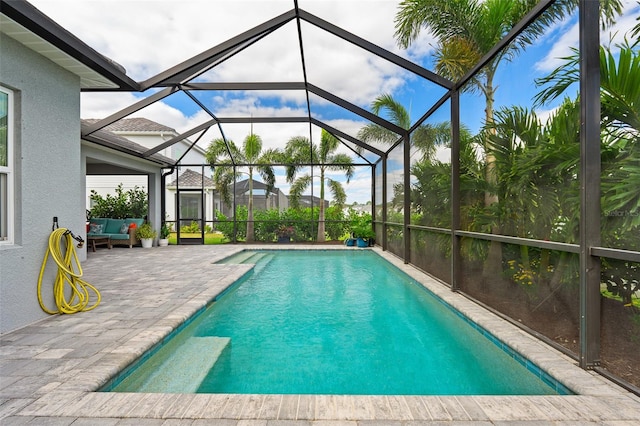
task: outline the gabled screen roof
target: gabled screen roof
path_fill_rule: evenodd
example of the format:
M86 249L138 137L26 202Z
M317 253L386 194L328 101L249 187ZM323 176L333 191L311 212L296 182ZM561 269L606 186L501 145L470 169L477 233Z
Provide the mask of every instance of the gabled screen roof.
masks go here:
M161 101L170 105L179 104L198 117L196 125L144 154L149 156L185 138L201 138L207 142L214 138L225 137L225 127L241 124L247 126L262 124L292 125L292 130L312 139L324 128L342 141L347 152L360 162L375 163L390 147L383 144L366 143L358 138L359 129L368 125L380 126L396 134L399 141L407 131L383 117L370 113L370 106L376 96L395 90L407 80L420 92L415 94L416 107L425 110L414 115L417 119L431 106L447 95L454 84L419 65L365 39L302 8L306 3L312 6L316 3L294 0L289 3L293 8L280 12L277 6L273 17L141 82L143 97L137 102L83 129L83 137L130 115L144 116L144 110ZM249 107L242 109L242 104L268 106L257 112ZM273 55L274 50L289 53L281 56ZM357 22L354 16L341 22ZM367 90L362 92L364 79ZM274 2L279 7L286 2Z

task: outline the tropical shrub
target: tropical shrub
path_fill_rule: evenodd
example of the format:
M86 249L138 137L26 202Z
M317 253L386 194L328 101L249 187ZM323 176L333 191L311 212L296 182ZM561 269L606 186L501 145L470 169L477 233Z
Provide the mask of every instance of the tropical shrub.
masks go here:
M89 213L90 217L114 218L118 219L129 218L142 218L147 216L148 212L148 197L147 193L144 189L137 186L135 188L125 191L121 182L115 189L116 195L107 194L104 198L94 190L91 191L90 199L93 203L93 206Z
M194 221L193 221L188 225L184 225L180 227L180 232L183 233L200 233L201 231L198 222Z

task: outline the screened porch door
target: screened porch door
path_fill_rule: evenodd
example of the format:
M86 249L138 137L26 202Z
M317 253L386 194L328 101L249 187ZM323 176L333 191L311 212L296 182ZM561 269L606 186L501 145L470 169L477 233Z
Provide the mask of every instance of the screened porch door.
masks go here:
M177 240L178 244L204 244L205 219L204 206L204 192L199 189L194 189L190 190L178 190L176 195L177 199L177 221L179 225L177 232Z

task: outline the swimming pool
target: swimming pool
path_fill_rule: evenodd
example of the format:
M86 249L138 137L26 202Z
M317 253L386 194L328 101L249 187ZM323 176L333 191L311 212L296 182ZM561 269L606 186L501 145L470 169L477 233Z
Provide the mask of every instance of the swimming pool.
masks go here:
M244 261L257 262L254 272L226 292L171 340L108 390L142 392L267 393L301 394L407 394L440 395L557 394L558 385L540 379L539 371L496 345L459 315L413 280L376 254L367 250L290 251L286 250L252 253L243 253Z

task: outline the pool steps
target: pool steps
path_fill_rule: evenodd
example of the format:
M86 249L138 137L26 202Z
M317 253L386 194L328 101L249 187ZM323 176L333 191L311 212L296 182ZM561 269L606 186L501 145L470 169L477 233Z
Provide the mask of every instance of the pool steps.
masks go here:
M230 263L234 264L251 263L246 261L248 259L256 254L255 252L249 251L243 251L219 262L217 263L223 263L227 264Z
M161 361L148 363L148 368L144 363L139 369L149 368L154 371L144 383L131 384L138 389L129 391L153 393L195 393L208 373L215 364L223 352L230 344L230 337L196 336L187 338L179 348L167 356L161 356ZM138 372L137 377L144 377L142 370Z
M258 263L256 260L256 265L253 270L254 273L258 273L262 271L269 263L274 257L274 255L272 254L261 253L257 253L262 256L258 259L262 261ZM252 257L250 263L254 263Z
M256 265L253 271L255 273L259 272L274 258L273 254L266 252L247 251L243 251L228 258L218 262L219 263L230 264L254 264Z

